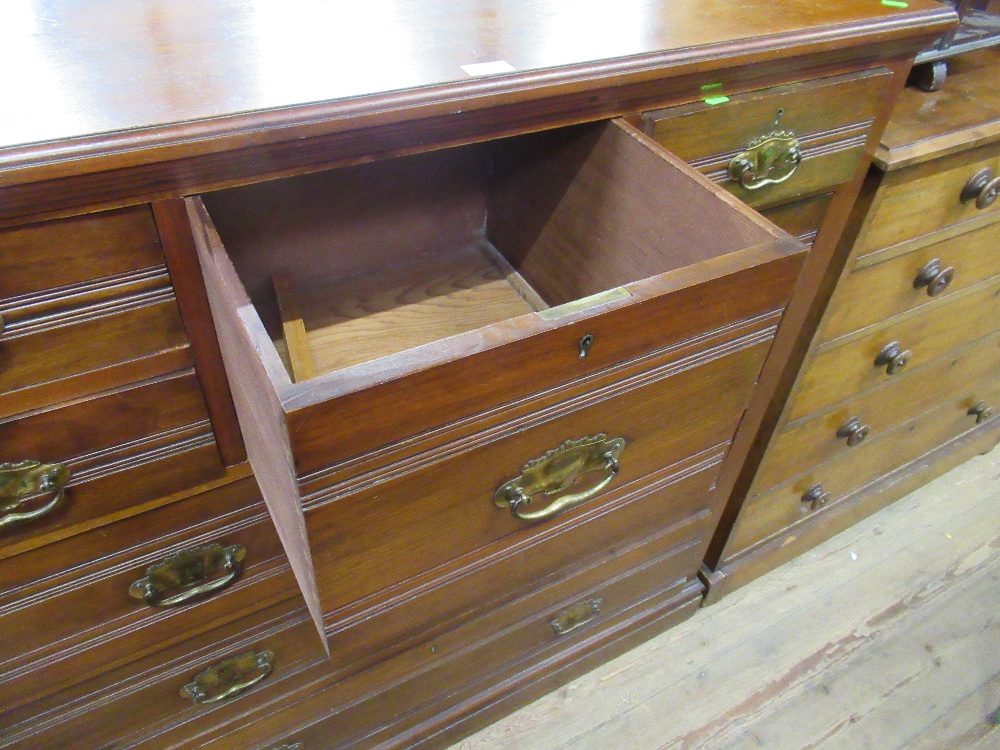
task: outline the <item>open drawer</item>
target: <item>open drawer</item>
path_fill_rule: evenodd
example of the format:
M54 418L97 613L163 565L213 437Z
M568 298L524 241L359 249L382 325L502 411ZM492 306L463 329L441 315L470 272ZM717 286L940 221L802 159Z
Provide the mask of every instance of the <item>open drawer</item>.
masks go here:
M709 348L712 335L757 319L775 323L790 294L805 253L800 244L623 121L609 121L437 151L217 192L189 200L189 214L250 458L301 581L312 576L298 483L343 480L356 473L442 448L459 440L480 440L485 427L503 422L512 405L527 403L626 364L654 358L673 347Z

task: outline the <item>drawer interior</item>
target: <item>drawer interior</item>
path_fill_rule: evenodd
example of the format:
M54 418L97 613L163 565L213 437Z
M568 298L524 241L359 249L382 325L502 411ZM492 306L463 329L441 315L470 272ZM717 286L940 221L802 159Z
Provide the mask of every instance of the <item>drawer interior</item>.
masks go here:
M651 140L621 121L610 121L431 152L206 194L203 201L244 288L294 382L355 367L383 357L396 357L395 373L449 358L448 338L491 326L493 340L510 340L526 334L509 320L535 312L548 319L632 296L627 284L692 266L776 239L778 231L712 188ZM419 362L406 353L422 346Z

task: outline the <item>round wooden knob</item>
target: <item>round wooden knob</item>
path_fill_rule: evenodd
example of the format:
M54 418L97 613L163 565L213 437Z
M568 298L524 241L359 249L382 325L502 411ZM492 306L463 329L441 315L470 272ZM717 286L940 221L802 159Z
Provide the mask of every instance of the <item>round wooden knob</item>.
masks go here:
M974 202L977 209L982 210L991 206L1000 195L1000 177L993 177L991 169L985 167L973 175L964 187L960 196L963 203Z
M971 416L975 416L976 424L982 424L990 420L994 414L992 407L988 406L985 402L979 401L970 408L967 413Z
M846 438L847 446L854 447L862 443L867 438L870 433L870 426L861 423L859 417L852 417L843 425L838 430L836 435L840 438Z
M880 351L874 361L874 367L885 367L887 374L891 376L899 372L907 366L912 355L909 350L903 350L899 342L894 341L885 345Z
M824 491L821 484L818 483L813 485L802 495L801 500L808 510L817 510L823 507L831 500L832 496L830 493Z
M914 280L914 287L918 289L925 288L929 297L936 297L948 287L954 278L955 271L953 267L942 268L940 259L935 258L927 263L918 274Z

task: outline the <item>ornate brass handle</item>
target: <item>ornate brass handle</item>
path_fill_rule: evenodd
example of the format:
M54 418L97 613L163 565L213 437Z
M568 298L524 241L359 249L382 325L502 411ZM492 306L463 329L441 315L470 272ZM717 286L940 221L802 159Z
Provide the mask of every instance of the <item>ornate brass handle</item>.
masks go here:
M555 635L560 636L568 634L587 624L600 614L602 599L594 598L577 603L561 613L549 623Z
M544 455L525 464L519 476L503 484L494 494L493 501L497 507L509 507L514 517L524 521L536 521L548 519L587 500L600 492L612 481L619 471L619 457L625 446L625 440L621 438L608 439L604 433L596 436L567 441ZM530 512L525 510L536 494L550 496L565 492L585 474L599 472L606 474L596 485L582 492L560 495L544 508Z
M885 367L888 375L894 375L906 367L912 354L909 350L903 350L899 342L894 341L885 345L880 351L874 361L874 367Z
M970 416L974 416L977 424L982 424L988 421L993 417L994 413L993 409L983 401L979 401L967 410L967 414Z
M199 673L187 684L181 688L180 695L200 704L212 703L238 696L267 677L272 672L273 652L265 650L260 652L249 651L234 657L223 660Z
M838 430L836 434L838 438L846 438L847 446L854 447L862 443L868 436L870 432L870 427L861 423L859 417L852 417L843 425Z
M129 589L129 595L154 607L169 607L183 604L224 588L234 582L242 572L242 562L246 554L246 549L238 544L226 547L216 543L182 550L170 555L147 569L145 577L134 582Z
M994 177L990 168L984 168L976 173L963 188L960 196L962 203L974 202L977 209L982 210L991 206L1000 195L1000 177Z
M807 510L815 511L823 507L831 500L832 496L829 492L823 491L822 484L818 483L813 485L802 495L801 500Z
M72 472L63 464L46 464L33 460L26 460L15 463L0 463L0 529L14 524L39 518L51 512L62 502L65 492L65 486ZM30 501L43 494L54 493L51 499L39 507L29 510L22 509Z
M913 285L915 289L925 288L929 297L936 297L948 287L954 278L955 270L952 266L941 269L941 260L936 258L925 264L914 280Z
M757 190L767 185L780 183L790 178L802 161L800 144L794 133L786 131L774 131L750 142L745 150L734 157L729 166L729 177L748 190Z

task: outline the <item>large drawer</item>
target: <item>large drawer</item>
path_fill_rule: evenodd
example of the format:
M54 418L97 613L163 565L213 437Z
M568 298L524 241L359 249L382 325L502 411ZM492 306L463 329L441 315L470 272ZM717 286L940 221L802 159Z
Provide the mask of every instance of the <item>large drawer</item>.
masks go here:
M828 77L725 97L725 90L705 89L705 101L646 113L643 117L643 131L749 204L761 208L828 191L851 178L860 163L871 125L892 76L885 68ZM741 163L749 159L756 169L750 174Z
M784 531L791 531L796 524L804 523L872 483L956 438L975 429L996 429L998 408L1000 404L1000 381L994 380L985 384L965 386L954 395L946 396L943 404L861 446L814 468L783 485L748 499L727 545L730 559Z
M928 305L949 295L1000 273L1000 221L960 235L940 240L887 260L856 268L844 277L831 301L817 337L817 343L828 341L909 310Z
M852 452L869 440L873 440L972 385L993 379L1000 371L1000 336L995 335L985 340L965 347L892 379L819 415L811 415L803 421L788 425L774 439L755 477L752 492L758 493L840 454Z
M0 420L0 443L3 447L4 469L4 507L0 517L0 558L11 547L22 546L35 538L221 477L223 469L196 374L187 370L45 409ZM56 477L49 487L36 479L44 474Z
M968 289L961 294L952 295L926 310L900 316L847 343L823 348L804 367L787 411L787 420L792 421L898 376L907 370L932 360L960 346L991 334L997 329L1000 318L1000 285L992 282Z
M247 479L0 561L0 618L4 623L0 649L0 686L7 711L177 643L215 626L299 593L254 480Z

